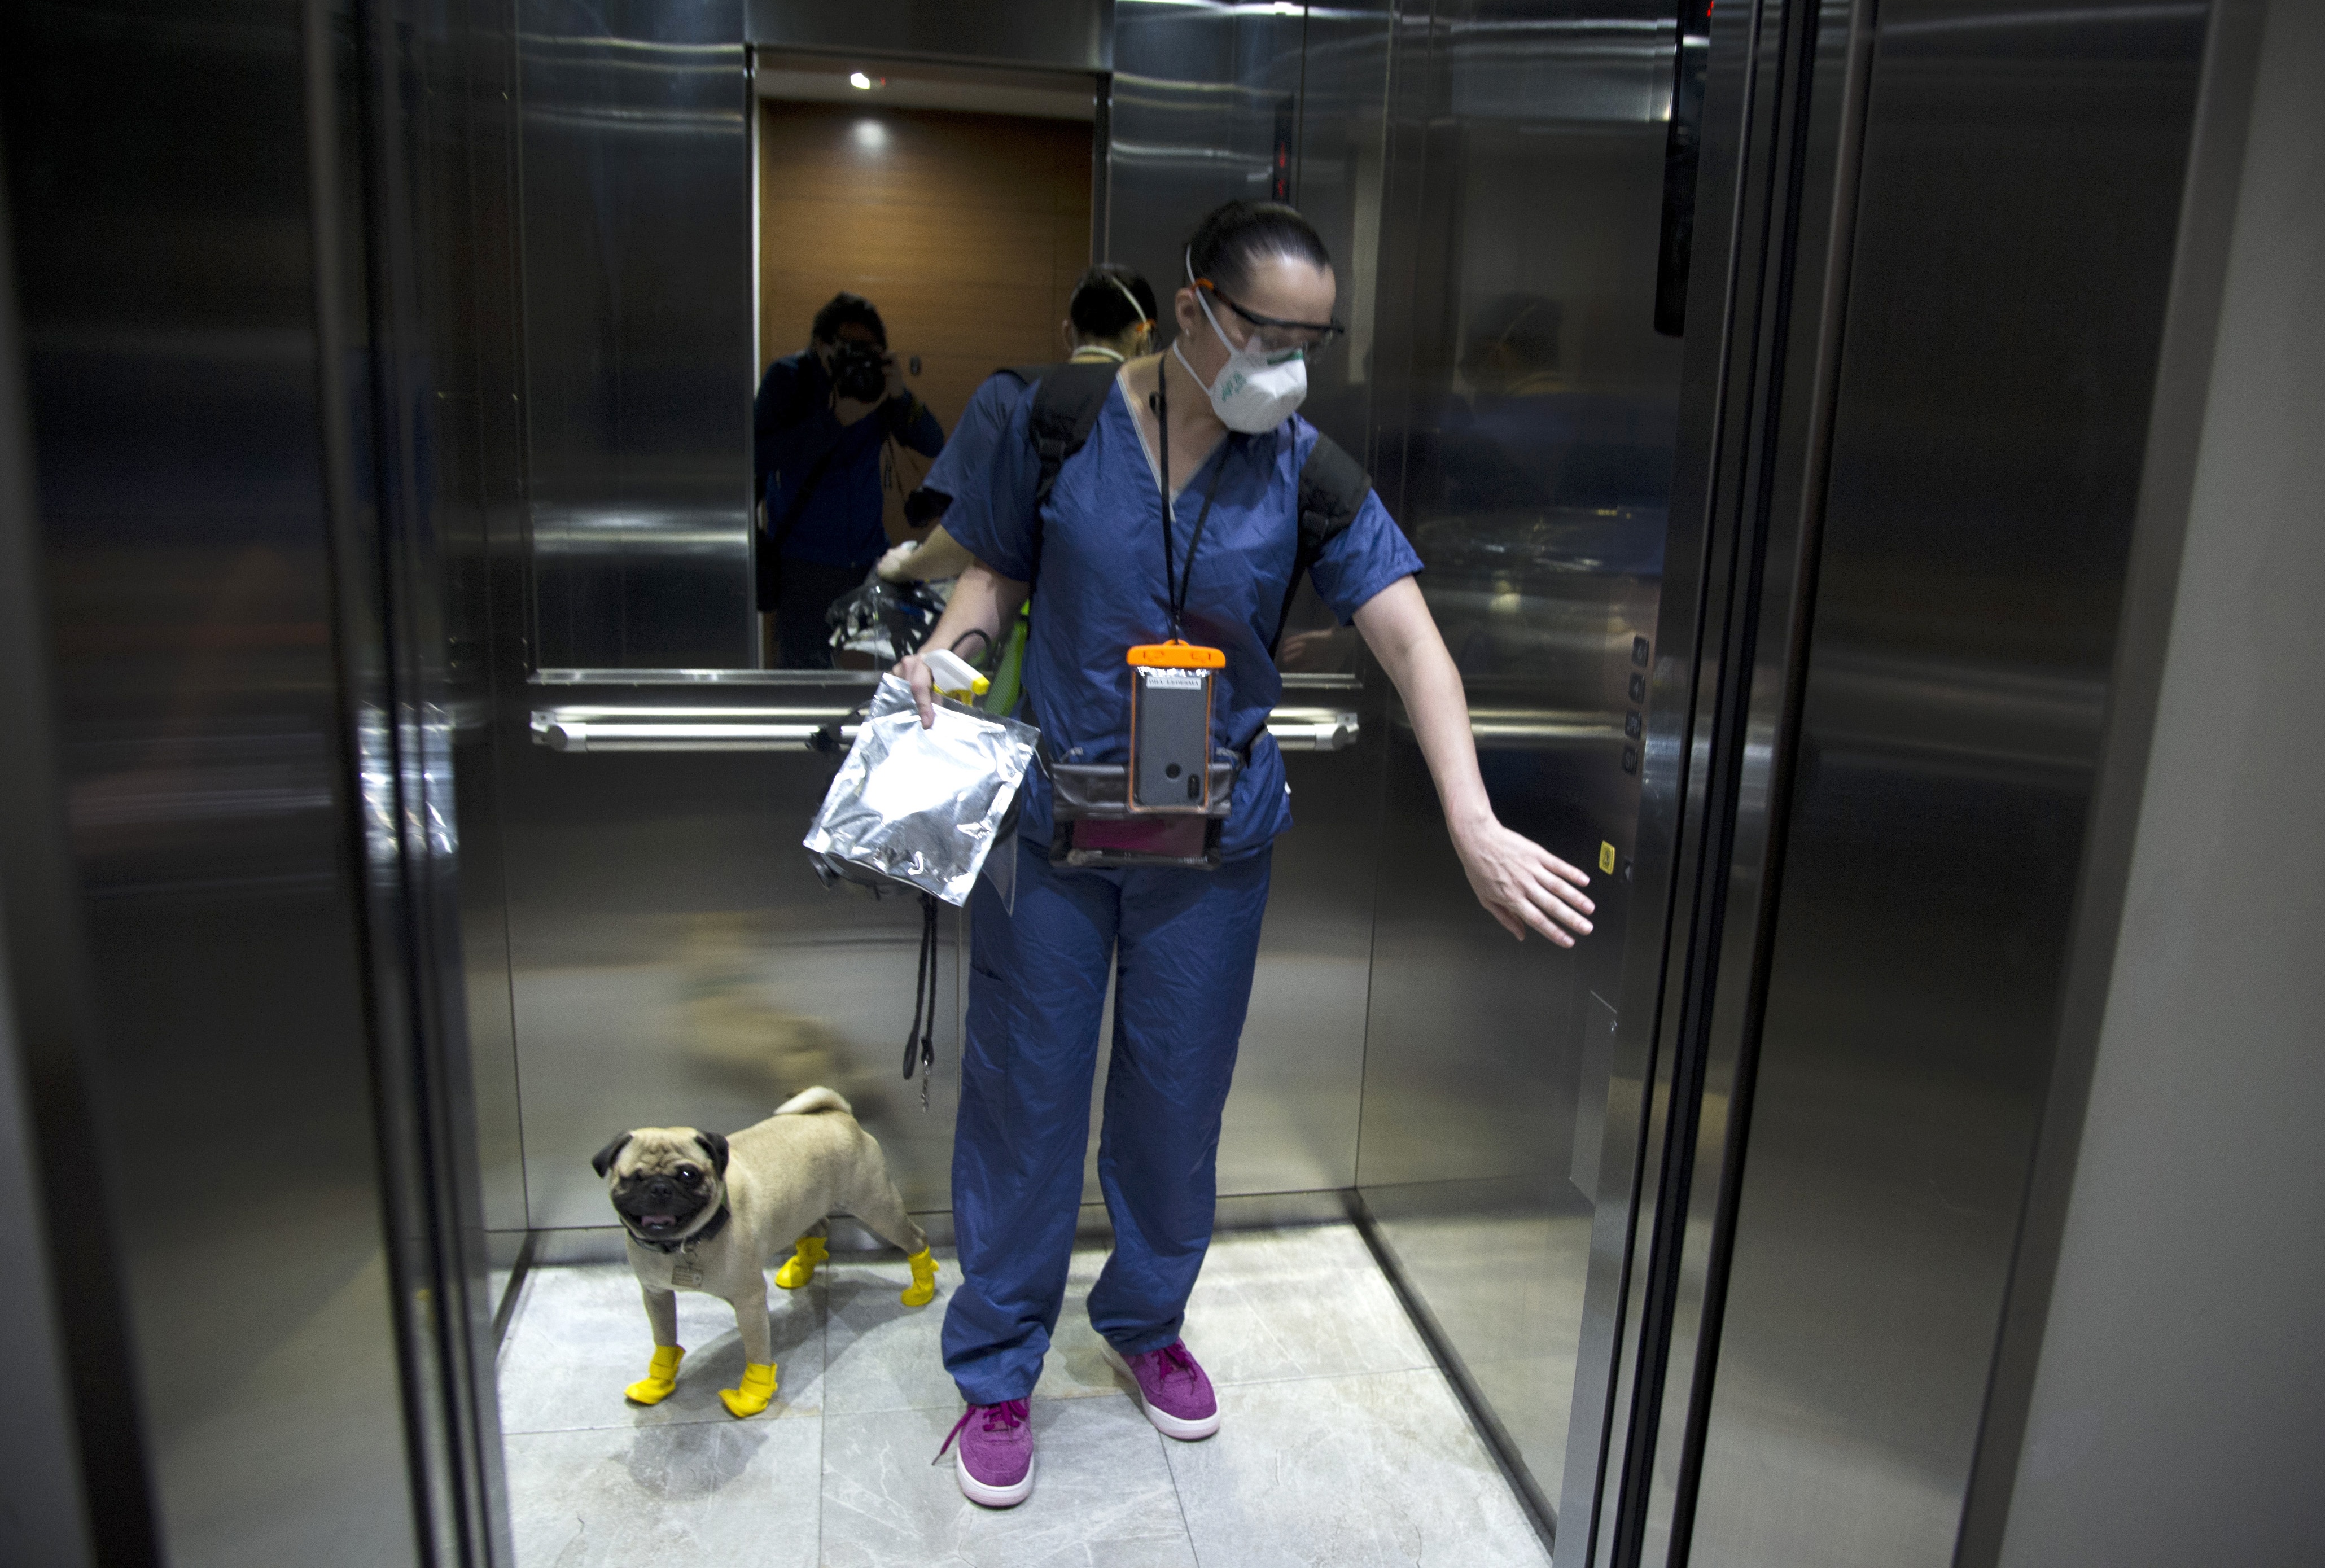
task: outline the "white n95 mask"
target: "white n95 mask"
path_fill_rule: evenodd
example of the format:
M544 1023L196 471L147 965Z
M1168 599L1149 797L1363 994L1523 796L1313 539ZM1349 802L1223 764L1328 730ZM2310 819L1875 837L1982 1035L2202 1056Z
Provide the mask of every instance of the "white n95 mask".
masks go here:
M1197 300L1219 342L1228 350L1228 360L1206 391L1218 417L1232 431L1253 435L1271 429L1291 415L1303 402L1307 387L1304 353L1297 348L1267 353L1255 345L1237 349L1227 339L1199 289ZM1200 381L1175 342L1172 348L1192 380Z

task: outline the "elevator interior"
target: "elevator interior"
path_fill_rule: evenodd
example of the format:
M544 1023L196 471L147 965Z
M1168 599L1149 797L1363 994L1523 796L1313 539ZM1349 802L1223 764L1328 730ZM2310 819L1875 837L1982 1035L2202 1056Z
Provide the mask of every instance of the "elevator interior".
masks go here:
M53 5L10 23L6 154L41 528L9 579L46 597L7 620L58 745L10 775L14 822L70 821L51 860L11 826L8 900L85 913L11 938L12 983L59 1024L27 1074L42 1151L95 1139L112 1164L98 1202L35 1171L50 1220L107 1241L60 1255L60 1294L105 1309L62 1322L78 1465L114 1478L98 1543L167 1540L169 1561L507 1562L492 1347L513 1273L611 1255L591 1151L641 1121L736 1127L817 1081L855 1099L913 1206L941 1236L966 930L948 915L932 1107L894 1078L916 920L817 886L795 843L829 770L808 738L861 700L867 676L762 669L752 598L749 391L781 333L762 320L761 71L913 70L1088 105L1089 255L1131 262L1168 294L1185 229L1227 195L1293 199L1332 246L1350 334L1304 411L1365 463L1428 564L1423 587L1466 678L1487 778L1505 821L1594 871L1598 933L1570 953L1508 943L1468 895L1394 696L1311 599L1276 720L1296 798L1221 1155L1222 1225L1356 1220L1561 1564L1991 1562L2017 1453L2042 1164L2110 928L2110 772L2144 744L2125 628L2151 594L2174 404L2218 263L2191 216L2232 183L2252 31L2230 7L1535 0L1311 7L1038 0L1005 7L520 0L505 7L311 4L289 21L222 3L190 14ZM102 59L202 134L129 135L57 82ZM295 1329L255 1328L242 1283L259 1276Z

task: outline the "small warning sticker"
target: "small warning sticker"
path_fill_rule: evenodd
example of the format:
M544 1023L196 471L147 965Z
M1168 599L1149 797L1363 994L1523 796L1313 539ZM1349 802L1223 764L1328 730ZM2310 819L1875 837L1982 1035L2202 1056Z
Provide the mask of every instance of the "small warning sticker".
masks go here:
M1200 690L1209 678L1209 672L1204 670L1162 667L1144 667L1140 670L1140 675L1149 688Z
M1612 874L1616 868L1618 854L1611 842L1602 841L1598 859L1598 867L1602 873Z

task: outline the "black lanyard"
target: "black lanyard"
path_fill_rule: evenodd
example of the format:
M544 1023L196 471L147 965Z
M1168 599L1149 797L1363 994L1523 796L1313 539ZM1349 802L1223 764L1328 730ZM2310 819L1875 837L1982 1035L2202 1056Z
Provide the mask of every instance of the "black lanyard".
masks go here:
M1183 613L1191 577L1192 563L1226 464L1226 452L1220 452L1218 469L1204 496L1204 502L1192 534L1183 569L1173 582L1172 503L1169 481L1169 430L1166 366L1158 363L1158 385L1155 405L1160 432L1160 482L1165 559L1166 596L1170 613L1170 637L1183 641Z

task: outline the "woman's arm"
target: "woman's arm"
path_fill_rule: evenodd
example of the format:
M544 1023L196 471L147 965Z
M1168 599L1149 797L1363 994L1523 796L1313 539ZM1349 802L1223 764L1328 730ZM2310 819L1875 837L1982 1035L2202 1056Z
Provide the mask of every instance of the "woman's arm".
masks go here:
M981 561L972 560L955 587L944 614L926 642L929 647L951 650L973 632L983 634L985 643L957 650L973 660L982 657L987 648L997 644L1003 628L1028 597L1028 584L1004 578ZM910 682L924 728L933 727L936 710L931 674L923 660L914 654L901 660L892 671Z
M1358 608L1354 623L1394 682L1415 726L1416 735L1436 785L1452 840L1473 890L1489 914L1521 941L1528 925L1561 946L1572 946L1576 935L1590 933L1594 903L1581 891L1589 880L1585 874L1497 821L1480 775L1462 682L1414 580L1406 576Z
M904 393L905 404L894 414L897 438L903 444L924 456L934 458L942 450L945 441L942 427L924 403L909 393Z
M976 559L940 524L920 542L899 543L884 554L877 564L878 575L886 581L929 580L962 576Z

